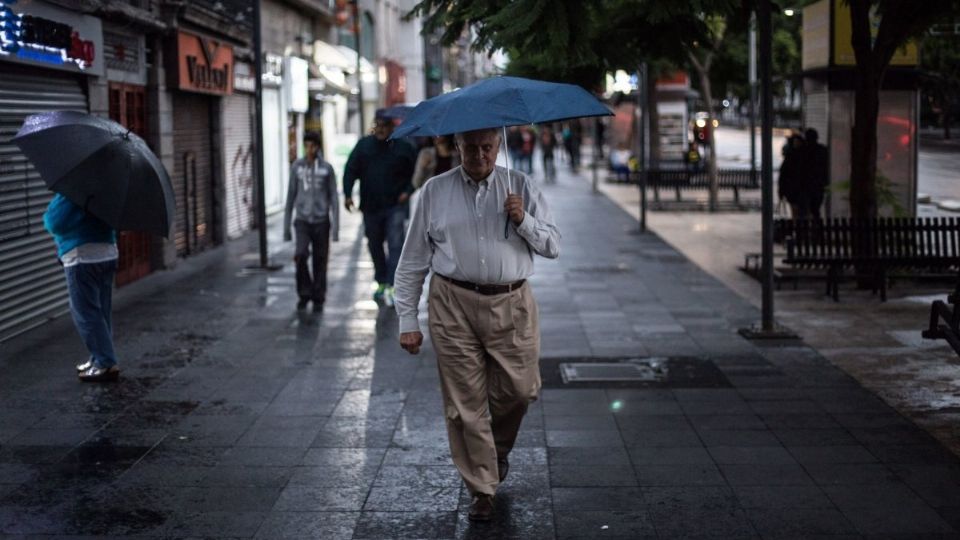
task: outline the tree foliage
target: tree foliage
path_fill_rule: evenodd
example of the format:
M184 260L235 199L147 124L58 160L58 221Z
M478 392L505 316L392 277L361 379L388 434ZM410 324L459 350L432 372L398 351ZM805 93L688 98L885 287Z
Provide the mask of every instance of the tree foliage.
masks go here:
M706 42L711 32L704 14L742 15L740 0L592 0L422 0L410 14L425 17L425 31L441 30L443 43L454 43L468 27L474 32L473 49L490 52L500 49L510 52L513 72L576 83L591 89L600 82L604 73L616 69L634 70L642 61L667 60L679 65L686 62L686 54L680 40Z

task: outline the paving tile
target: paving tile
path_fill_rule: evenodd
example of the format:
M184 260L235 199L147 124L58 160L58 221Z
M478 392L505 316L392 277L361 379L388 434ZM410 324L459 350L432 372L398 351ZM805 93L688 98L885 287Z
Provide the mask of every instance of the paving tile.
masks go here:
M729 484L733 486L793 486L814 485L813 480L802 466L797 464L784 464L754 463L752 464L720 464L719 468Z
M780 508L785 509L816 508L835 508L833 501L818 487L811 485L766 485L762 486L754 485L741 485L731 484L742 508Z
M627 511L568 511L560 513L556 516L556 532L558 538L612 538L650 539L657 538L656 530L650 517L647 512L641 509Z
M547 447L616 447L621 446L625 443L618 431L576 430L547 430L546 435Z
M559 487L551 489L555 509L562 513L566 511L632 511L642 499L642 493L640 488L628 487Z
M715 464L699 464L697 465L635 465L634 469L640 486L680 486L703 485L726 485L726 481Z
M373 486L362 508L366 511L393 512L435 512L456 511L460 493L460 487L439 487L419 485L410 485L406 486Z
M284 488L272 509L277 512L356 512L361 511L369 489L364 486L337 486L336 488L317 486L291 485Z
M415 512L411 511L393 512L365 512L360 513L353 536L354 539L388 539L454 538L456 533L457 517L455 512Z
M666 446L670 447L685 446L693 446L702 445L702 442L696 432L689 428L681 429L662 430L658 429L622 430L621 434L624 444L629 447L651 447Z
M566 465L550 469L550 486L555 487L591 487L614 486L638 486L633 469L628 466L584 466Z
M863 446L857 445L853 446L788 446L787 450L800 464L825 463L877 463L876 457Z
M619 447L581 448L567 447L554 447L548 449L548 461L551 467L559 467L571 465L614 466L630 466L630 458L625 448Z
M764 430L702 430L697 433L706 447L762 447L777 446L782 445L780 441L772 431Z
M807 538L813 535L830 535L851 534L857 532L846 516L836 509L827 507L797 508L767 507L769 508L752 508L746 509L746 513L756 529L764 538L779 538L784 537Z
M304 539L308 538L325 539L349 539L354 537L354 531L358 524L358 514L354 512L316 512L304 511L302 512L270 512L265 518L256 533L255 538L264 540L281 539Z
M173 521L166 532L176 537L187 537L191 536L202 537L223 537L252 538L267 516L266 512L217 511L215 512L203 512L186 514Z
M718 464L795 464L796 460L782 446L755 447L751 446L719 446L707 448Z
M659 447L630 447L628 451L631 461L636 465L701 465L714 463L713 458L705 448L700 446L684 447L672 447L663 446Z

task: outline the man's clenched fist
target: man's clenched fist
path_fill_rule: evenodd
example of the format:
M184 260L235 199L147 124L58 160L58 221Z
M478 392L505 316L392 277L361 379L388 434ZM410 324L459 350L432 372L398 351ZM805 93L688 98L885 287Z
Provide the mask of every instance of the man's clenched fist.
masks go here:
M400 333L400 344L402 348L411 354L416 354L418 353L423 342L423 334L419 331L412 332Z

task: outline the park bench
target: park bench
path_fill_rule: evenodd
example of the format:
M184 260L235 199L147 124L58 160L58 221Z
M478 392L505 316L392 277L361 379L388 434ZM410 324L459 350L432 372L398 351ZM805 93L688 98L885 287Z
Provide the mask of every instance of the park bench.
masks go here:
M653 169L645 171L631 173L631 180L653 190L655 202L660 203L660 189L674 190L676 202L681 202L683 191L708 191L710 187L709 174L704 170L692 171L685 169ZM735 204L740 204L740 190L754 190L760 188L758 171L752 171L748 169L718 169L718 186L720 190L733 190Z
M929 328L921 333L924 339L944 339L959 356L960 354L960 305L960 274L958 274L957 284L952 294L948 295L947 301L937 300L932 302Z
M865 220L846 218L833 218L825 220L776 220L774 227L775 236L782 239L787 249L782 263L795 268L826 270L827 294L838 300L838 285L845 269L855 268L873 279L874 293L879 289L881 300L886 301L888 274L892 269L944 271L957 269L960 264L960 218L880 218Z

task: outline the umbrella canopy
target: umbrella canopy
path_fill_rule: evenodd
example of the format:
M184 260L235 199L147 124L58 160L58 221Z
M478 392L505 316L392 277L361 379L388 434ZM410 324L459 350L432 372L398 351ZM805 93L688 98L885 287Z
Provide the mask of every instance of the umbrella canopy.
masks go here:
M55 111L28 116L13 141L36 167L48 188L63 195L115 229L145 231L167 236L174 221L175 201L172 186L165 168L142 139L117 123L110 120L75 111Z
M384 109L383 113L386 118L399 119L401 120L407 117L410 112L416 107L412 105L398 104Z
M415 107L393 133L391 138L444 135L481 129L557 121L581 117L613 115L609 109L593 96L579 86L503 76L486 79L460 89L423 101Z

